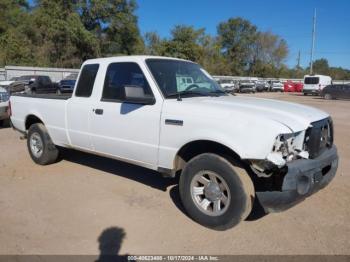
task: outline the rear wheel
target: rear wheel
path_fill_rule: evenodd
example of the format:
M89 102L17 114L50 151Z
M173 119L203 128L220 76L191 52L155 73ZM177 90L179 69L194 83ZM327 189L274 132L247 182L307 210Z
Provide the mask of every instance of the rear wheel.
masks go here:
M0 120L0 126L1 128L4 124L4 120Z
M303 93L304 96L307 96L307 93Z
M49 135L47 130L43 124L39 123L38 124L34 124L29 128L27 140L27 145L29 153L33 161L38 164L43 165L47 165L56 162L58 157L59 151L52 141Z
M324 96L325 99L328 100L332 100L333 98L331 94L326 93Z
M249 176L243 168L236 164L233 164L226 159L218 155L209 153L205 153L195 157L187 163L180 178L179 188L182 202L187 212L192 219L204 226L217 230L224 230L232 227L236 225L247 217L251 211L255 193L253 184Z

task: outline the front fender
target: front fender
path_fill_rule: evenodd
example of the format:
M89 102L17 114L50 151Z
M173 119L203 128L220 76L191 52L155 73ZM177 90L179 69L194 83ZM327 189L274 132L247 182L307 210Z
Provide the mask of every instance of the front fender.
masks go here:
M243 159L265 159L271 151L276 138L280 134L285 133L289 133L290 129L286 126L274 121L259 120L245 119L236 120L210 119L206 121L202 119L187 116L183 118L183 126L166 125L165 122L166 117L162 118L159 152L159 166L172 169L174 161L180 149L185 145L191 142L199 140L203 140L215 142L223 145L229 148Z

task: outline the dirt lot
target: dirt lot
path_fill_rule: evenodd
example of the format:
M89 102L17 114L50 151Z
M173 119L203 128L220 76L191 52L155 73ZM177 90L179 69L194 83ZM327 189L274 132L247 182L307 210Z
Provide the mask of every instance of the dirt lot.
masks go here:
M252 221L245 221L235 228L224 232L218 232L207 229L195 223L184 214L179 200L176 180L163 178L155 172L116 161L73 151L65 151L61 161L51 166L42 167L34 164L27 153L25 141L19 139L20 134L7 127L0 130L0 254L99 254L101 250L109 250L117 254L302 254L350 254L350 101L327 101L314 97L305 97L293 94L274 94L264 93L255 96L269 97L306 104L325 110L333 116L335 127L335 142L338 147L341 160L337 176L329 186L297 206L283 213L271 214Z

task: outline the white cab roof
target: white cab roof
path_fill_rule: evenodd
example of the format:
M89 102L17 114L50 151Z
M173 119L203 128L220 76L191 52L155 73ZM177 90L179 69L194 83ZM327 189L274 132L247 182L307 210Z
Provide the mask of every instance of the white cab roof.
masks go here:
M169 57L157 56L137 55L134 56L121 56L102 58L90 59L85 61L84 64L90 64L99 63L97 64L116 62L130 62L134 61L137 62L144 61L148 59L160 59L175 60L180 61L193 62L191 61L177 58Z

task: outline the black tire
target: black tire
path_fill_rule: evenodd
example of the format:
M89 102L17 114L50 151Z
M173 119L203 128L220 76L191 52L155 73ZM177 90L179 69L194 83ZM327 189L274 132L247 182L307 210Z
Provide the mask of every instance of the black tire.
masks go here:
M204 226L217 230L225 230L233 227L238 224L250 214L254 200L255 194L254 186L247 172L241 166L218 155L210 153L206 153L197 156L190 160L186 165L180 177L179 186L180 196L184 207L189 216L195 221ZM227 205L222 211L223 213L214 216L206 214L198 205L192 196L191 183L198 173L203 171L206 172L210 171L219 174L226 184L230 195L230 200ZM202 197L207 197L204 193Z
M4 120L0 120L0 127L3 127L4 123Z
M305 96L309 95L307 93L303 93L304 97Z
M31 157L34 162L40 165L46 165L51 164L57 161L59 153L59 152L58 148L54 145L50 137L46 128L43 124L39 123L37 124L33 124L29 129L27 139L27 145L29 153ZM41 139L42 147L41 145L42 151L41 149L40 153L35 154L34 150L31 147L32 140L33 136L34 136Z

